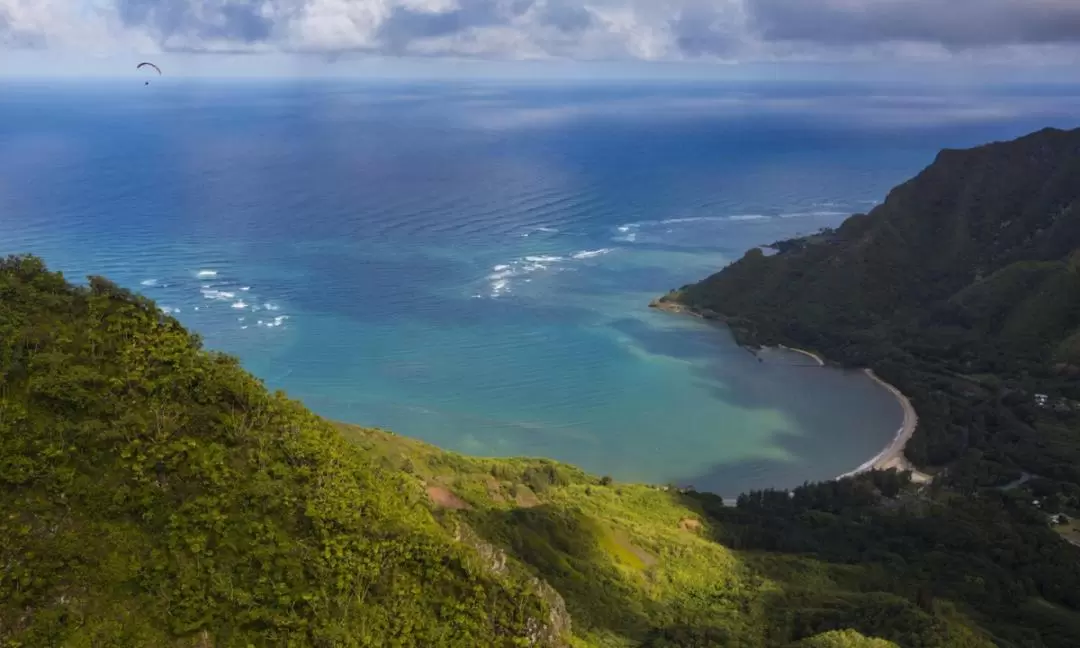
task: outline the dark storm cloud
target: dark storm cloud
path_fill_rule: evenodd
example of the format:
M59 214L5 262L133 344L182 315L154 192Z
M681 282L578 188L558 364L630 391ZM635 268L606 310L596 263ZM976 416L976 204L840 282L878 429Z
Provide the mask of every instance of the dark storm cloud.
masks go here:
M716 9L701 5L686 9L676 18L670 22L672 33L679 51L685 56L693 58L705 56L725 56L735 51L740 42L729 29L724 29L724 22L720 13Z
M543 3L536 0L462 0L457 9L439 13L417 11L403 6L396 7L390 17L380 27L378 40L391 52L405 52L410 43L417 40L449 36L476 28L507 26L532 11L535 23L566 33L580 32L593 24L593 15L574 0L549 0Z
M903 41L935 43L951 49L1018 44L1047 44L1080 42L1080 0L745 0L751 24L765 41L805 41L828 45L853 45Z
M541 24L552 27L559 31L566 33L577 33L594 26L595 22L593 14L584 8L581 3L574 0L548 0L539 13L538 19Z
M507 24L514 14L526 11L532 0L518 1L504 8L497 0L470 0L462 3L458 9L440 13L414 11L408 7L398 6L382 25L379 31L379 40L384 43L390 51L399 52L405 50L410 42L414 40L452 35L476 27L483 27Z
M256 2L238 2L227 0L116 0L117 11L124 25L147 28L165 43L174 38L199 41L230 41L250 44L268 40L275 23L261 13L261 4Z

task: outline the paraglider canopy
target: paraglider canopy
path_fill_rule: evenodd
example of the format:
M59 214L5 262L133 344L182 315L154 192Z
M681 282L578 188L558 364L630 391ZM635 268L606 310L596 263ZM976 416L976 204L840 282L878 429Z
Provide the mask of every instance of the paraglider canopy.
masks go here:
M156 71L159 76L162 75L162 71L156 64L149 62L142 62L138 64L136 69L142 69L145 67L151 68Z

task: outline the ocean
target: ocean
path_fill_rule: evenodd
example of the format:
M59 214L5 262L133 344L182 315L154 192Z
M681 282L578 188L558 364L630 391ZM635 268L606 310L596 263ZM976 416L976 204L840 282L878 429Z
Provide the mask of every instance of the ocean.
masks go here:
M35 253L76 281L97 273L149 296L202 337L208 347L236 354L250 371L328 418L391 429L465 454L550 457L621 480L688 485L728 496L750 488L787 487L848 472L877 453L895 435L903 414L892 396L859 373L809 367L801 357L773 352L760 361L714 324L648 310L651 298L717 271L747 249L840 223L848 214L870 210L892 188L932 161L938 149L1009 138L1049 125L1076 126L1080 92L1062 87L944 89L833 84L554 84L193 81L165 78L145 88L140 80L19 82L0 85L0 253Z

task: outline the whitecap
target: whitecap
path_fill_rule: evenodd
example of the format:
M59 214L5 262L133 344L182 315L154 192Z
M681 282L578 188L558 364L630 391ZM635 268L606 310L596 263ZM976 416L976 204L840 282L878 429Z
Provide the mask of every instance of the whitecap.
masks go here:
M172 314L179 313L180 309L168 306L161 306L160 309L163 313L168 314Z
M502 272L506 271L510 269L510 265L501 264L497 265L492 268L495 272Z
M196 277L201 278L212 278L217 276L218 272L215 270L205 269L207 270L201 270L197 272Z
M612 240L619 242L634 243L637 239L637 232L631 232L624 236L616 237Z
M240 291L245 292L246 292L250 291L251 287L249 286L244 286L240 288Z
M785 219L807 217L825 217L842 216L847 215L846 212L832 211L806 211L804 212L793 212L780 214L780 218Z
M502 279L493 282L491 286L491 297L497 297L509 291L509 281L506 279Z
M148 287L157 286L159 281L156 279L147 279L140 282L140 285Z
M247 319L244 317L238 317L237 320L239 322L243 322Z
M248 305L243 301L242 300L238 300L231 305L232 308L237 309L242 309L247 308Z
M539 255L537 256L529 256L525 257L525 261L532 263L555 263L565 260L561 257L548 255Z
M603 248L596 250L587 250L578 252L572 255L572 258L578 260L583 260L598 257L610 253L612 250L608 248Z
M741 214L739 215L734 215L729 217L729 220L734 221L748 221L769 220L769 216L758 214Z
M200 291L205 299L221 301L225 301L234 299L236 295L232 292L225 291L209 288L205 288Z
M523 233L521 236L526 238L530 236L534 233L557 233L560 231L555 228L547 226L538 226L532 228L527 232Z
M262 308L266 310L272 311L276 311L280 310L280 306L269 302L262 304Z
M244 325L246 326L241 326L241 329L244 330L248 329L248 326Z

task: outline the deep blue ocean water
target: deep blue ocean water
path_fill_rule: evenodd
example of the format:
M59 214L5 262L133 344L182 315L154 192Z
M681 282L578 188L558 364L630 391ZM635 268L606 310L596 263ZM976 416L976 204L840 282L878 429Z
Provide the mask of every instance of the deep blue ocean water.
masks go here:
M236 354L252 372L328 417L387 428L469 454L549 456L625 480L687 483L726 494L752 487L792 485L845 473L875 454L893 437L902 416L891 396L860 374L798 366L798 358L773 353L763 362L734 345L724 329L646 309L650 298L714 272L752 247L838 223L848 214L871 209L889 189L932 161L937 149L1008 138L1048 125L1075 126L1080 116L1080 94L1069 88L1003 88L945 93L939 89L829 85L555 85L194 82L163 80L149 87L125 82L0 84L0 253L32 252L75 279L98 273L148 295L205 338L207 346Z

